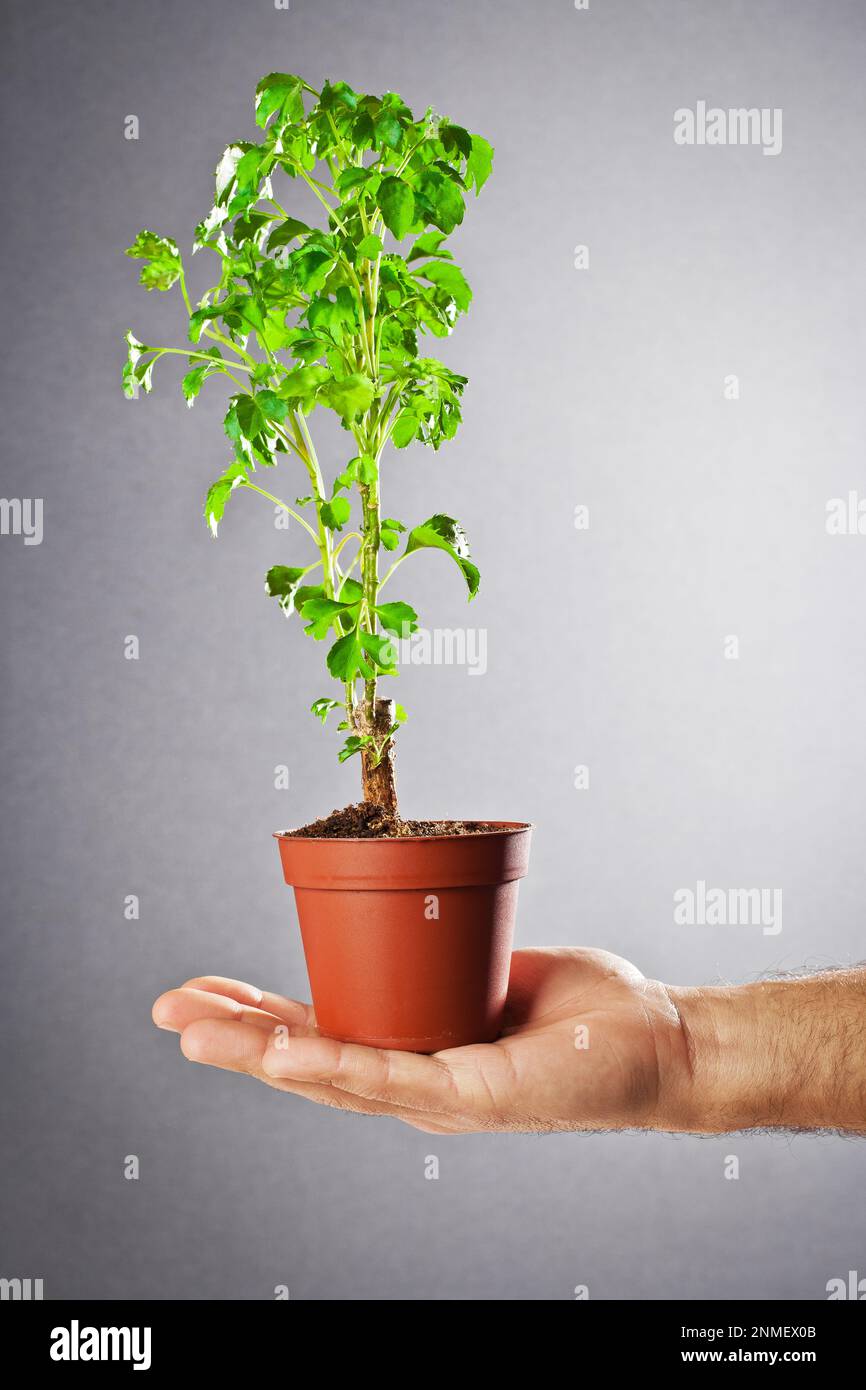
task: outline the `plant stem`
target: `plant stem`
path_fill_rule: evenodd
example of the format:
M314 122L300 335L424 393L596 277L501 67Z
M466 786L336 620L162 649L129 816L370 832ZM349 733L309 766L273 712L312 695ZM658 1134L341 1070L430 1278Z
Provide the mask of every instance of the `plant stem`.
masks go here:
M273 422L273 427L275 431L307 468L307 459L305 450L299 443L277 424Z
M353 283L358 298L361 332L364 354L371 377L375 383L377 370L372 347L373 335L370 330L369 321L365 313L363 292L355 270L344 255L341 259L349 276Z
M307 531L318 546L319 542L316 533L306 520L280 499L263 489L243 478L240 485L248 488L258 493L285 511L297 521Z
M405 553L395 561L394 561L381 580L379 584L379 589L383 588L399 565L408 557Z
M223 344L242 358L248 365L247 370L253 370L258 364L253 356L209 325L203 328L204 335ZM184 272L182 268L179 274L178 281L189 317L193 315L193 310L186 285ZM232 363L237 367L241 366L237 363Z
M243 348L237 344L233 343L230 339L208 325L204 327L203 331L204 335L220 343L236 353L246 362L247 362L252 370L256 368L260 365L254 357Z
M241 363L226 364L223 359L213 358L209 354L182 348L162 347L154 350L154 362L161 356L167 354L181 355L193 359L200 359L214 364L215 370L219 370L243 390L244 382L233 375L228 366L250 373L250 369Z
M179 283L182 294L189 316L191 317L193 312L185 281L185 275L182 268L179 275Z
M316 507L318 530L318 544L323 561L325 593L327 597L333 597L334 591L330 533L324 525L321 514L321 504L324 500L324 484L318 459L310 432L303 411L299 411L291 417L300 430L306 445L308 473L312 482L317 503Z
M319 190L316 180L312 179L300 165L296 165L298 171L311 190L327 211L344 235L348 235L347 230L341 219L337 215L336 210L328 203Z
M342 538L339 544L333 552L332 560L336 561L347 542L353 539L360 539L363 543L363 538L360 532L351 532Z
M364 543L361 552L361 567L363 599L371 632L375 633L377 625L376 610L378 595L378 555L380 543L380 524L378 488L373 484L361 484L360 489L362 504ZM377 682L375 676L365 681L365 699L367 719L371 730L375 723Z

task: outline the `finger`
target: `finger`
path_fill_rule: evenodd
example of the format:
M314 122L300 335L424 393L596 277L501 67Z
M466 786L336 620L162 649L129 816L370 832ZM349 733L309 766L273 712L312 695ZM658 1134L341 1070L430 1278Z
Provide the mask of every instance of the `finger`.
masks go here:
M218 976L203 976L186 981L183 988L196 988L235 999L240 1003L260 1007L288 1021L294 1021L299 1011L303 1012L305 1021L311 1026L315 1026L315 1018L312 1006L296 1000L282 996L230 978Z
M317 1036L271 1039L263 1057L263 1067L267 1074L275 1078L326 1083L352 1095L421 1112L433 1111L445 1115L458 1110L462 1098L453 1072L443 1054L428 1056L422 1054L370 1048Z
M202 1018L190 1022L181 1030L180 1045L183 1055L189 1060L223 1069L255 1076L261 1072L261 1064L268 1040L267 1033L255 1026L235 1020L211 1018Z
M263 990L248 983L231 978L213 975L199 977L195 977L184 982L183 988L194 988L236 999L240 1003L252 1006L261 1006L263 999Z
M193 1022L202 1019L220 1019L252 1024L270 1035L276 1027L306 1029L303 1011L297 1011L294 1020L274 1014L263 1009L250 1007L225 996L198 989L185 987L169 991L158 998L153 1007L152 1015L157 1027L179 1032Z
M191 1023L184 1029L180 1039L181 1050L188 1060L252 1076L281 1091L292 1093L326 1106L371 1115L387 1115L413 1123L417 1117L387 1105L361 1099L327 1085L275 1078L263 1069L262 1063L267 1044L267 1036L257 1026L221 1019L202 1019ZM454 1131L446 1127L436 1128L434 1121L418 1115L419 1127L428 1126L431 1132L446 1134Z
M433 1123L428 1117L421 1118L409 1111L399 1113L395 1111L393 1116L409 1126L419 1131L440 1136L454 1136L470 1132L469 1127L456 1121L450 1125Z

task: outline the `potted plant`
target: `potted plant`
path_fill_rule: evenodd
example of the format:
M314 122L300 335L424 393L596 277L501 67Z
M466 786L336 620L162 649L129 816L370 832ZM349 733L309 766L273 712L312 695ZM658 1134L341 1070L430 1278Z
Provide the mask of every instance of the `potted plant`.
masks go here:
M479 194L492 169L493 150L486 140L429 110L417 120L399 95L362 96L340 81L317 90L293 74L271 73L255 89L259 141L232 143L217 164L214 206L196 229L193 250L216 255L216 282L193 304L175 240L143 230L125 253L144 262L139 281L149 290L179 287L189 320L185 345L149 347L128 332L123 384L128 397L150 392L155 363L172 354L188 359L182 390L191 407L208 378L226 378L232 389L224 424L232 460L206 493L205 518L215 536L230 498L254 493L285 510L309 552L267 571L266 591L315 640L326 644L326 668L339 693L315 699L311 713L324 723L335 710L344 739L338 759L359 759L363 801L318 823L277 836L285 880L294 887L318 1025L328 1036L428 1052L497 1036L507 985L518 881L526 873L531 827L520 822L406 822L399 816L394 774L394 742L406 714L379 686L397 673L393 637L408 638L418 625L417 613L390 593L391 579L409 555L438 550L453 563L472 600L480 579L460 523L440 512L412 525L383 512L381 479L386 448L405 449L414 441L437 450L457 432L466 379L418 347L422 336L446 337L471 301L471 289L445 242L463 220L467 193ZM328 483L315 448L309 418L321 407L336 414L351 443ZM266 475L278 465L303 479L293 506L277 497ZM325 224L317 227L295 216L296 192Z

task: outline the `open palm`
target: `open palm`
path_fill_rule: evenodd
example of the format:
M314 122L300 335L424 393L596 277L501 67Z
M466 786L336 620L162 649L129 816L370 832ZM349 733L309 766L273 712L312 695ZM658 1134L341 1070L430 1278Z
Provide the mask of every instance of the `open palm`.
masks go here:
M487 1130L542 1131L652 1126L664 1092L685 1064L686 1047L677 1011L664 985L647 979L630 963L603 950L522 950L513 955L504 1029L497 1042L444 1050L432 1056L370 1048L325 1038L317 1032L312 1007L223 977L200 977L160 996L152 1009L156 1025L180 1033L182 1050L188 1059L253 1076L271 1086L329 1106L360 1113L393 1116L421 1130L436 1133L462 1133Z

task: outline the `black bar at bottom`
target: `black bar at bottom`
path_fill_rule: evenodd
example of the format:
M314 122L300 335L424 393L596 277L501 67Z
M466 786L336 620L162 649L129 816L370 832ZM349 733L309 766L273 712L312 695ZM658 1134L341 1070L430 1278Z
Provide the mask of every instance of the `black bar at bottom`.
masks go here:
M80 1373L98 1377L101 1370L142 1375L192 1369L200 1373L259 1375L268 1370L299 1371L307 1351L320 1344L319 1319L307 1302L5 1301L0 1306L4 1356L28 1373L31 1369L61 1378ZM731 1369L800 1366L831 1375L856 1364L866 1328L860 1310L833 1302L586 1302L574 1302L566 1315L550 1327L556 1341L535 1346L537 1356L563 1355L562 1332L592 1337L593 1361L603 1360L607 1374L623 1369L652 1373L711 1366ZM395 1369L392 1357L405 1336L411 1348L442 1346L444 1375L454 1349L446 1356L440 1314L433 1314L420 1331L409 1314L382 1323L381 1310L358 1323L358 1333L343 1343L359 1371L382 1357ZM526 1325L524 1337L538 1343L537 1313ZM328 1336L330 1362L344 1338ZM484 1358L489 1366L490 1351L502 1342L488 1345ZM509 1344L520 1329L512 1325ZM351 1327L351 1314L340 1314Z

